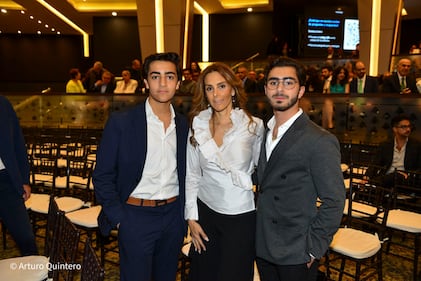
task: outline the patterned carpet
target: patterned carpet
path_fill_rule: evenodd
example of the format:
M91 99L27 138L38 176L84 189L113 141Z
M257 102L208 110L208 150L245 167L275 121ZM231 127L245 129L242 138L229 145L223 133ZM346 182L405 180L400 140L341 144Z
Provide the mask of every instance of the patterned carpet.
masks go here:
M383 253L383 280L388 281L408 281L412 280L412 262L407 261L389 254ZM111 253L107 253L105 265L105 280L119 280L119 268L117 264L118 262L118 254L109 252ZM14 242L7 233L6 244L6 249L0 248L0 259L18 256L19 255L18 250ZM43 253L44 239L37 237L37 244L41 253ZM81 263L80 259L82 256L84 241L86 236L82 236L80 246L80 253L78 262ZM400 250L392 246L391 252L402 252L408 255L412 254L406 250ZM351 271L354 267L351 263L347 263L346 266L347 271ZM336 273L332 272L331 276L331 280L337 280L338 276ZM377 281L377 276L366 280ZM80 280L80 276L76 273L75 280ZM3 240L0 236L0 245L3 245ZM345 276L343 280L353 280ZM181 279L178 273L177 281ZM400 236L393 239L402 239ZM324 269L321 265L320 269L323 271ZM99 249L97 253L99 257Z

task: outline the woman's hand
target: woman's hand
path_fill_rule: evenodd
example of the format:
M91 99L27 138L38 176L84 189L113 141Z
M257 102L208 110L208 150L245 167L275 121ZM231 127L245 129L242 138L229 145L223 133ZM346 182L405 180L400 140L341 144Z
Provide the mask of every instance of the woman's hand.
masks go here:
M203 240L208 241L210 241L209 240L206 234L198 222L194 220L188 220L188 224L189 226L192 239L192 242L196 251L200 254L202 250L206 252L206 247Z

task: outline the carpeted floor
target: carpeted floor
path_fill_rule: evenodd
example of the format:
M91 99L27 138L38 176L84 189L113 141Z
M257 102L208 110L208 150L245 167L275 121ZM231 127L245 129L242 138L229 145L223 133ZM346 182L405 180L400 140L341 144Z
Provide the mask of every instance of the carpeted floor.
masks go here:
M412 281L412 262L407 261L389 254L383 253L383 280L388 281ZM118 254L109 252L106 257L107 261L105 263L105 280L119 280ZM18 256L19 254L18 250L14 242L7 233L6 244L6 249L4 249L0 246L0 259L3 259ZM40 252L43 253L44 239L37 237L37 242ZM81 260L83 249L83 244L85 240L85 236L82 235L80 246L80 252L78 262L81 263L80 258ZM390 251L399 251L409 255L410 253L405 250L399 250L393 246ZM346 264L347 271L352 271L354 266L350 263ZM332 271L331 280L337 280L337 274ZM75 280L80 280L78 273L76 273ZM367 280L377 280L377 276ZM0 245L3 244L3 240L0 236ZM343 280L353 280L347 277L346 276ZM180 275L179 273L176 280L180 280ZM324 270L322 266L319 269ZM99 257L99 249L97 253ZM397 237L396 239L402 239Z

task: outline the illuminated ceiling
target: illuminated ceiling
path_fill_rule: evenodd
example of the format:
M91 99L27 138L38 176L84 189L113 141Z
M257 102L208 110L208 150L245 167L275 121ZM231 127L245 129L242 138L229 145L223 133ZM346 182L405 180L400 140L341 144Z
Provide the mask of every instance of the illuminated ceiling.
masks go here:
M40 1L47 2L67 18L89 34L92 34L93 17L98 16L110 16L112 11L116 11L119 16L136 16L137 2L148 1L152 0L45 0L0 0L0 9L4 9L8 12L0 12L0 33L6 33L17 34L19 29L22 34L58 34L81 34L40 4ZM243 13L249 7L253 7L253 12L272 11L273 2L278 1L282 1L287 4L289 0L196 0L209 14L222 13ZM417 19L421 18L421 0L405 0L405 7L408 13L405 19ZM291 0L291 3L298 5L305 5L308 0ZM340 3L340 0L330 0L334 3Z
M111 16L111 12L117 12L117 16L137 16L137 3L147 0L39 0L0 0L0 9L4 9L8 11L0 13L0 33L23 34L69 34L73 35L80 34L78 30L72 27L62 19L58 18L57 15L46 9L42 2L46 3L51 6L69 20L89 34L92 34L93 27L93 22L92 18L96 16ZM267 11L272 11L272 0L196 0L209 14L218 13L238 13L245 12L247 8L252 7L254 12Z

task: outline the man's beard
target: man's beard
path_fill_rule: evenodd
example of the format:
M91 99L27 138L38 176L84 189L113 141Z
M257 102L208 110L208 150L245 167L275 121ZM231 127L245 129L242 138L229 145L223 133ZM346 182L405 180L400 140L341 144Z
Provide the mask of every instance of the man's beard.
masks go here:
M286 111L291 108L296 104L297 104L298 100L298 94L291 99L287 101L289 102L285 105L280 105L275 101L273 105L272 103L273 109L273 110L278 111ZM287 97L287 96L280 94L278 94L274 96L280 96Z

